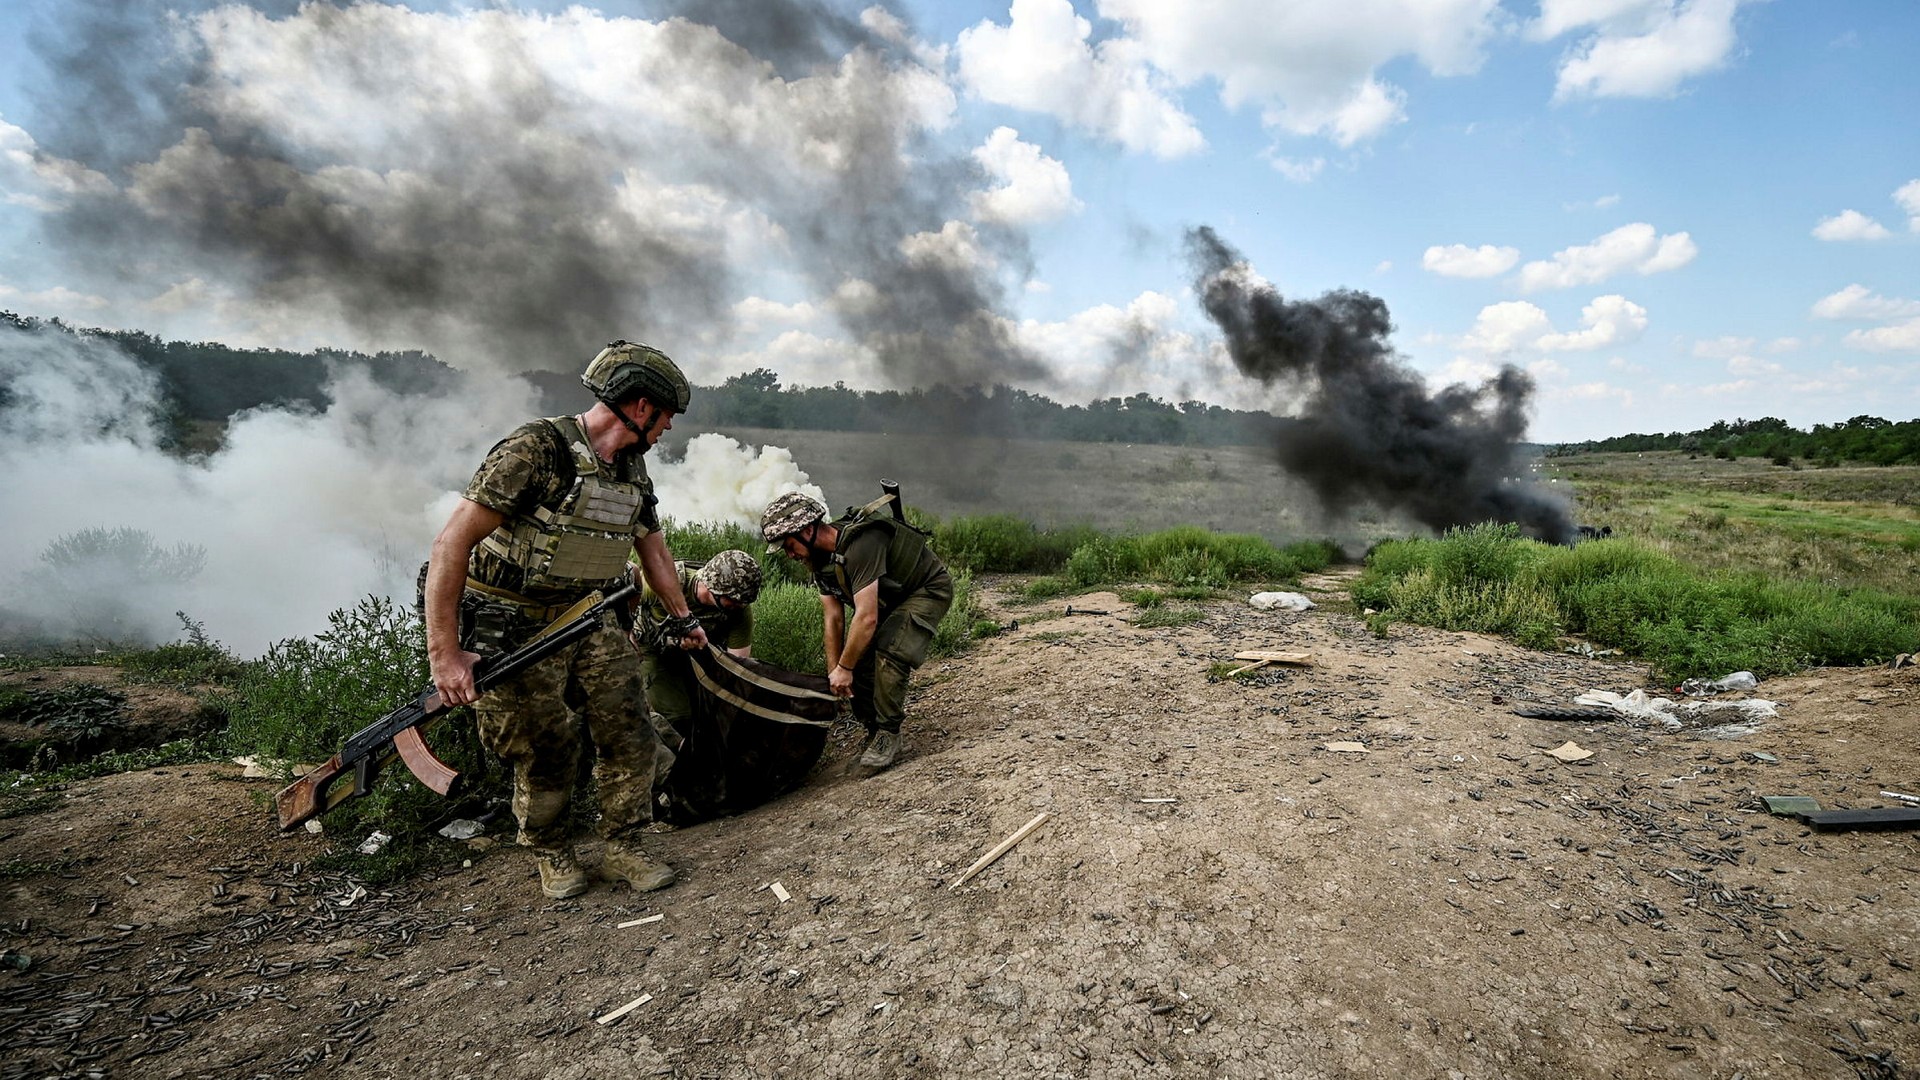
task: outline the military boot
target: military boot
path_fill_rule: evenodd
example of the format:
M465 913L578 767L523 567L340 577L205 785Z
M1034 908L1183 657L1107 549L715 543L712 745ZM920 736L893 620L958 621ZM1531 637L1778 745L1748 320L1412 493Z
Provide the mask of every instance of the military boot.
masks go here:
M572 898L588 890L589 882L586 873L570 848L557 849L542 849L537 851L537 862L542 891L549 898L558 900Z
M610 880L625 880L635 891L653 891L669 886L675 881L675 874L670 866L646 856L637 846L621 843L610 843L602 867L603 876Z
M860 765L877 769L889 767L894 763L899 748L900 736L898 732L878 727L870 736L859 761Z

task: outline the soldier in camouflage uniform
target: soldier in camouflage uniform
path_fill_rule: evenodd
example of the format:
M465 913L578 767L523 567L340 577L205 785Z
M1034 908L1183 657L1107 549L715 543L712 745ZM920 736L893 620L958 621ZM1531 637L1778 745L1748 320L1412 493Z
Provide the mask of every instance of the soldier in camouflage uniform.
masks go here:
M907 685L912 672L924 661L938 625L953 601L953 586L946 566L929 548L924 535L910 525L877 513L874 507L856 509L829 523L825 505L796 491L776 498L763 512L762 533L772 548L810 566L821 595L829 683L836 694L851 698L853 712L869 729L860 764L877 769L891 766L898 752Z
M758 561L746 552L727 549L697 568L688 563L676 563L677 579L692 614L706 632L707 639L739 657L750 657L753 631L752 605L759 593L763 577ZM648 585L638 603L636 635L642 650L642 668L647 700L656 732L669 750L677 753L690 733L694 713L693 698L694 677L690 660L676 642L663 640L660 629L670 617L665 601Z
M672 360L649 346L617 341L598 353L581 378L598 402L583 414L534 421L515 430L488 453L432 547L422 597L433 681L447 705L474 704L481 740L511 767L520 843L535 848L543 893L559 900L586 890L588 878L573 852L565 823L580 750L570 704L583 718L597 751L595 775L607 850L602 873L643 890L662 888L673 881L672 869L641 854L637 834L649 821L658 742L645 713L640 665L623 630L611 625L479 698L472 671L480 650L505 651L524 643L574 601L596 590L621 587L629 578L628 553L636 554L642 575L662 603L669 632L687 648L705 648L705 633L692 618L661 529L643 456L689 404L690 386Z

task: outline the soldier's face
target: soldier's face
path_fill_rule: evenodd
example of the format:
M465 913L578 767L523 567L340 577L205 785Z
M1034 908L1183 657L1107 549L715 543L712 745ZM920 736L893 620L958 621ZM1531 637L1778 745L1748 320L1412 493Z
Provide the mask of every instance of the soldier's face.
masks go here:
M652 447L665 432L670 430L674 414L651 404L647 403L645 407L651 413L651 422L642 420L645 442L648 447Z
M792 560L805 562L812 557L811 540L817 526L811 524L801 533L788 535L780 541L783 550Z

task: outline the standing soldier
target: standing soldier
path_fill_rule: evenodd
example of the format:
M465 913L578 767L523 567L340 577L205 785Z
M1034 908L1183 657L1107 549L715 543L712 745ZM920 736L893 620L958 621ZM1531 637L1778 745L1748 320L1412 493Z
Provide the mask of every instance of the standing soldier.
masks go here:
M579 747L569 704L580 711L596 749L595 775L607 850L602 873L642 891L672 883L674 871L640 852L638 831L651 820L651 794L658 743L645 715L640 666L626 635L610 626L477 698L473 670L480 649L504 651L521 645L572 603L595 590L621 587L629 578L628 552L636 552L642 574L668 611L667 628L685 648L704 648L706 636L691 616L663 534L643 456L689 405L690 385L668 356L646 345L615 341L593 358L581 380L598 402L582 414L533 421L516 429L490 451L434 542L422 589L432 679L447 705L474 704L481 741L512 768L519 843L535 848L542 891L558 900L583 893L589 882L572 849L566 821Z
M876 513L877 507L858 508L829 523L824 504L795 491L777 498L763 512L762 532L771 547L809 565L821 594L828 678L834 694L852 698L853 712L869 729L859 764L878 769L892 765L898 753L908 677L924 660L937 627L953 601L953 587L947 568L928 546L924 535L907 523Z
M697 569L686 563L676 563L676 582L708 639L738 657L750 658L753 630L752 603L757 599L763 580L759 562L745 551L729 550L720 552ZM691 660L675 641L665 639L662 628L672 622L665 598L648 585L639 601L636 634L642 648L645 691L655 730L668 749L677 753L691 732L694 718L694 679Z

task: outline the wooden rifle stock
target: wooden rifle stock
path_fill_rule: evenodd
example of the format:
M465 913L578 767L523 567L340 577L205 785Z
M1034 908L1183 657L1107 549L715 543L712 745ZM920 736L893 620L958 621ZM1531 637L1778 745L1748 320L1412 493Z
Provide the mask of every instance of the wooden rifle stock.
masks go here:
M339 753L277 793L276 800L281 831L289 831L350 799L369 794L380 770L398 756L424 786L446 797L456 792L461 774L436 757L425 741L421 726L449 711L436 687L430 686L349 738ZM594 632L605 613L628 601L639 589L631 583L605 596L590 594L558 617L524 646L501 656L482 659L475 667L475 687L481 694ZM352 784L336 783L351 772Z

